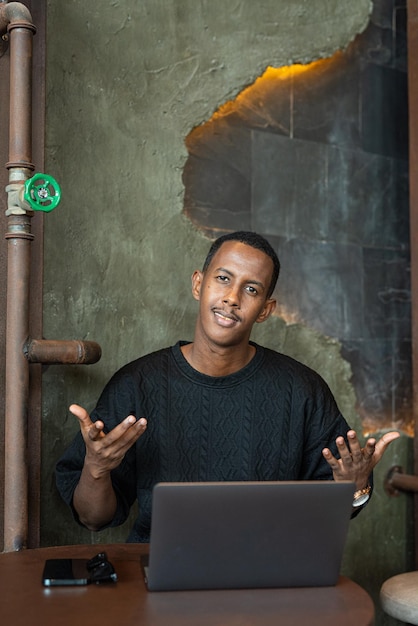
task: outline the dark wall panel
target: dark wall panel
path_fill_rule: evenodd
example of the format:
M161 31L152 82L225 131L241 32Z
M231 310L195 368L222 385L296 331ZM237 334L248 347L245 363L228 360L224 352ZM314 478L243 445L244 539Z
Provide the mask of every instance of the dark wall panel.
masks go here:
M192 132L187 141L190 156L184 172L186 215L209 235L240 229L253 229L265 235L276 248L282 263L282 273L277 290L278 314L288 321L307 325L341 342L343 355L351 365L358 410L366 430L377 430L395 426L409 432L412 424L411 339L411 306L408 179L408 111L406 57L406 2L376 0L369 27L345 50L305 68L290 68L274 77L268 73L222 114Z

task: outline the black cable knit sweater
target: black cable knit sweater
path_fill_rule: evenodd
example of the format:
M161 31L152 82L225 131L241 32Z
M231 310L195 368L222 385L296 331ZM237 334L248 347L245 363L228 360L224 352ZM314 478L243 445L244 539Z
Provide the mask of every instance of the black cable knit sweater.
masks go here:
M93 421L102 419L108 432L129 414L148 418L147 430L125 457L122 463L111 475L118 500L118 510L110 526L115 526L124 522L134 501L138 500L139 514L127 541L148 543L151 515L151 497L153 484L162 481L331 480L332 472L320 453L326 445L336 454L335 439L339 434L345 436L349 428L339 411L327 385L317 373L291 358L255 344L256 354L250 363L240 371L226 377L211 377L197 372L185 360L180 349L185 341L172 346L133 361L118 371L106 386L91 417ZM85 451L83 439L79 433L57 464L56 472L57 486L64 500L71 506L73 494L81 473Z

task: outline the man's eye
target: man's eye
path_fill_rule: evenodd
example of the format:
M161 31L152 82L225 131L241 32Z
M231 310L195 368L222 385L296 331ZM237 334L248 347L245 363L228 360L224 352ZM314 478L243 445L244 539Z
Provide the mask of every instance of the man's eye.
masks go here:
M220 275L215 278L221 282L226 282L228 281L228 277L223 275Z
M248 292L252 295L256 295L258 294L257 290L253 287L249 285L249 286L246 287L247 292Z

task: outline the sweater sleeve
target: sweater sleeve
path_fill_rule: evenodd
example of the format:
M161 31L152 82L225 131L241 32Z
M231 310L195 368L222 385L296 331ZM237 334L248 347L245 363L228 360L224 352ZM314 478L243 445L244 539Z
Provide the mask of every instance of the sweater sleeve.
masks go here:
M350 427L340 412L330 389L322 378L314 374L310 381L310 388L300 412L304 420L303 434L304 438L304 457L301 470L302 474L301 479L308 480L333 480L332 470L322 454L323 448L328 447L334 456L339 456L335 441L338 436L346 437Z
M91 416L92 421L101 420L105 423L105 432L109 432L129 414L135 414L134 397L130 378L118 372L106 386ZM80 524L77 513L73 505L74 492L79 481L84 463L85 453L85 445L81 434L79 431L57 463L55 472L56 484L58 490L65 503L70 507L75 520ZM111 474L112 482L117 500L117 509L113 520L103 528L117 526L123 523L128 517L130 509L136 498L136 458L135 445L127 453L121 463Z
M340 436L346 437L350 427L340 412L332 393L323 379L318 376L318 383L315 387L315 393L311 394L305 409L305 438L306 444L301 479L306 480L333 480L333 474L329 465L322 455L323 448L328 447L336 458L340 457L335 441ZM353 510L352 518L356 517L367 503ZM373 473L371 473L369 479L370 484L373 489Z

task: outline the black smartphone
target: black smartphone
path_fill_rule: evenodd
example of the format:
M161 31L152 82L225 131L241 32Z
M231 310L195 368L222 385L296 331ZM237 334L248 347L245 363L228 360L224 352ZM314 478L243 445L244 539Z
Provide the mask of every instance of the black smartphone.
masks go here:
M50 559L46 560L43 572L42 579L43 585L48 587L52 586L69 585L86 585L91 582L90 573L87 567L87 561L84 559L77 559Z

